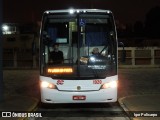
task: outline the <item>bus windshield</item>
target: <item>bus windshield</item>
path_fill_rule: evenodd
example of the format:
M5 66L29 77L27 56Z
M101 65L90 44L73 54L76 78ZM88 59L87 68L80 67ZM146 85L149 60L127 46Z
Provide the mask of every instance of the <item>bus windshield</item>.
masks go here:
M117 48L116 33L113 19L112 14L102 13L90 13L88 12L86 13L69 14L65 13L61 14L57 13L51 14L44 14L43 18L40 41L40 64L41 74L47 76L54 78L61 78L70 80L71 79L82 79L105 78L108 76L117 75Z

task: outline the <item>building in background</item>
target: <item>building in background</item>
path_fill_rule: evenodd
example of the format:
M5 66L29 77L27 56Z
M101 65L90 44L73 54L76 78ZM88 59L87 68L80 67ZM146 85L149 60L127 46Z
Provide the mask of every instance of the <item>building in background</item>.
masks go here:
M14 23L5 23L2 25L3 39L3 67L6 68L35 68L39 66L39 40L40 22L35 23L37 24L30 23L26 24ZM118 41L124 43L126 51L126 59L125 63L121 63L124 65L124 64L129 65L145 64L150 65L159 65L160 63L158 62L160 59L160 39L158 38L154 39L150 38L148 38L145 36L137 37L134 33L133 29L123 24L118 21L116 21L118 36ZM142 56L146 53L143 52L147 50L150 51L147 57L137 58L135 57L138 51L136 50L142 50L140 56ZM139 63L137 63L137 59L142 61ZM122 55L119 55L119 59L121 59ZM119 54L121 51L121 49L119 49Z
M3 66L6 67L34 67L32 66L36 67L38 65L38 59L34 56L38 56L37 52L38 50L39 41L38 40L38 27L35 26L37 25L29 24L25 24L9 23L5 23L2 25L3 39ZM36 60L34 60L33 59L37 59ZM37 63L35 62L36 61L37 61ZM34 61L34 65L33 62Z

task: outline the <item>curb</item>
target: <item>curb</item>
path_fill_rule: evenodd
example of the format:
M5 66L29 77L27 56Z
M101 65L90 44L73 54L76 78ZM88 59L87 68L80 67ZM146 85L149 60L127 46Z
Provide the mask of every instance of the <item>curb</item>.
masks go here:
M26 111L35 111L37 108L37 106L39 102L39 100L35 98L31 98L34 99L36 102Z
M160 95L159 93L157 94L150 94L136 95L132 95L123 97L118 99L118 101L120 105L126 113L128 117L130 120L134 120L136 118L131 115L133 113L129 112L131 111L127 105L125 104L124 99L134 97L140 96L138 97L148 96L146 95L150 96L155 95ZM138 119L137 118L137 120L138 120Z
M119 104L123 109L126 113L127 117L131 120L134 120L132 119L134 118L130 117L129 112L130 111L128 107L127 107L123 101L123 100L127 98L128 97L123 97L118 99Z
M33 99L35 101L34 104L31 105L27 110L27 112L33 112L37 110L37 106L39 102L39 100L35 98L31 97L31 99ZM18 118L18 120L30 120L30 118L26 117L21 117L23 118ZM25 96L23 97L27 97L29 96Z

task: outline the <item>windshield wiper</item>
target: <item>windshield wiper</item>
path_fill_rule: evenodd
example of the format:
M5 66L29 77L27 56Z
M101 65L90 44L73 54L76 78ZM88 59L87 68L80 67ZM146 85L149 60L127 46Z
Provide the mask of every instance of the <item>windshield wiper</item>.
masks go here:
M109 46L104 46L104 48L100 51L100 55L105 49Z

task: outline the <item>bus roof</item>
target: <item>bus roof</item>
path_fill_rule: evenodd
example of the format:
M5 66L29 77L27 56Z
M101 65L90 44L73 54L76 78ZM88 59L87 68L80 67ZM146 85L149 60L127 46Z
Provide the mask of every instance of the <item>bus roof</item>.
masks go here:
M109 10L97 9L64 9L62 10L48 10L43 13L45 13L49 14L49 13L53 14L51 13L73 13L78 12L76 13L83 12L91 12L89 13L93 12L96 13L94 12L108 13L113 13Z

